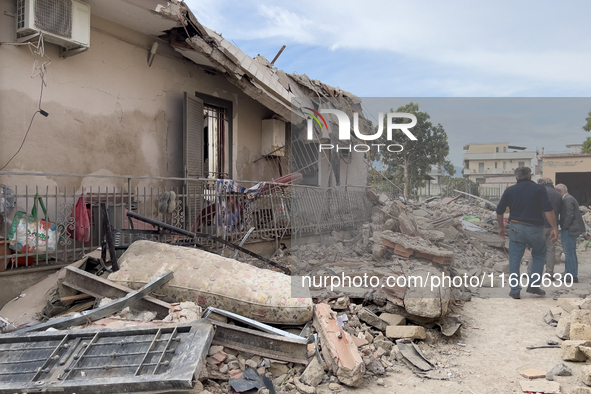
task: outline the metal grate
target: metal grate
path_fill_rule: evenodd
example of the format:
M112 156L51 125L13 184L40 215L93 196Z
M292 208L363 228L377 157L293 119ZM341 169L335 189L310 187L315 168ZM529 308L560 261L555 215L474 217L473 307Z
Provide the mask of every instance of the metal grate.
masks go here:
M69 38L72 37L72 0L35 0L35 26L50 33Z
M25 0L17 0L17 30L24 28L25 24Z
M0 341L0 394L24 390L56 390L67 393L78 392L109 393L117 392L148 391L159 389L191 388L194 373L198 374L213 336L213 327L205 320L200 320L192 324L174 327L135 328L119 330L77 330L1 336Z

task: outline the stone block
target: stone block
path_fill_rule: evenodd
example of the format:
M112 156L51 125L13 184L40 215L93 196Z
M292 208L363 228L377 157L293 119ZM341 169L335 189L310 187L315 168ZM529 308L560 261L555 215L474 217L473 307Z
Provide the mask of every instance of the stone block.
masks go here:
M591 340L591 325L578 323L571 323L570 332L570 340Z
M384 331L388 325L387 323L372 312L366 308L362 308L357 315L360 320L376 328L381 331Z
M586 365L581 368L581 378L582 382L588 386L591 386L591 365Z
M424 328L420 326L388 326L386 329L386 336L389 338L399 339L400 338L419 339L424 340L426 337L426 333Z
M561 356L563 360L568 361L585 361L588 357L578 348L581 346L589 346L591 343L591 341L579 340L567 340L562 343L561 348Z
M387 313L380 313L379 318L386 322L389 325L395 326L398 325L405 325L406 323L406 318L403 316L395 314Z
M324 374L324 368L318 362L317 358L313 357L311 361L306 368L300 377L300 381L305 384L309 386L315 387L319 385L322 381Z
M558 321L556 329L556 335L560 338L566 340L570 339L570 329L571 327L570 316L562 316Z

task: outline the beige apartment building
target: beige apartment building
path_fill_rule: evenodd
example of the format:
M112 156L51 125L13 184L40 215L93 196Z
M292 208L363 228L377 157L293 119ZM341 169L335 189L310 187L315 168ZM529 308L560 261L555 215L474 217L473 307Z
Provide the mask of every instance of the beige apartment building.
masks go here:
M508 186L515 183L514 170L520 166L531 166L533 175L539 175L539 169L537 161L537 152L533 151L527 151L525 147L510 145L506 142L497 142L495 143L480 143L464 145L463 149L467 151L464 155L464 163L463 176L481 184L499 185Z

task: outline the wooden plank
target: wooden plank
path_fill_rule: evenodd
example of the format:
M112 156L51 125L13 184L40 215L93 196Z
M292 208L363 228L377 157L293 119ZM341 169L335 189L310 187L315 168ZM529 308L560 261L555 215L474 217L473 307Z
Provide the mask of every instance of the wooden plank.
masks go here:
M66 286L84 293L91 295L96 298L101 298L106 297L115 299L124 297L134 290L76 268L69 266L66 269L66 275L62 284ZM170 311L170 304L149 296L146 296L134 304L134 309L138 309L152 311L156 312L158 319L162 319L168 315Z
M82 293L84 294L80 294L72 296L68 296L60 298L60 301L63 302L73 301L86 299L91 298L97 298L92 295Z

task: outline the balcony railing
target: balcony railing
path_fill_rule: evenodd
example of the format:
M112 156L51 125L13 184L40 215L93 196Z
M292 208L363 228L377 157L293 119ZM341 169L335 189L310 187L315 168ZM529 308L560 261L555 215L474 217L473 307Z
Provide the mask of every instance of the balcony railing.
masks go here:
M250 181L214 180L197 179L100 176L96 183L109 186L80 186L80 177L61 176L59 182L62 186L47 187L35 183L36 177L20 173L14 185L4 184L0 192L0 271L19 267L71 262L101 246L103 227L100 205L106 205L116 245L127 245L137 239L148 239L163 242L179 242L178 235L131 234L121 230L155 230L151 225L126 217L128 211L192 232L221 237L238 244L253 226L246 243L274 240L277 244L282 238L297 235L318 234L335 230L347 230L370 219L371 206L366 187L347 186L328 188L281 184L269 182L263 184ZM30 247L45 235L41 218L51 223L56 229L55 247L51 250L41 250ZM11 234L12 225L19 211L23 212L24 222L34 223L31 232L38 234L33 236L17 231ZM46 217L37 207L37 221L27 219L34 204L35 195L39 196L47 211ZM194 241L203 246L215 249L221 246L205 237L199 237ZM147 181L158 186L135 187L130 185ZM14 174L3 172L0 176ZM88 176L85 181L96 179ZM17 254L14 249L24 250Z

